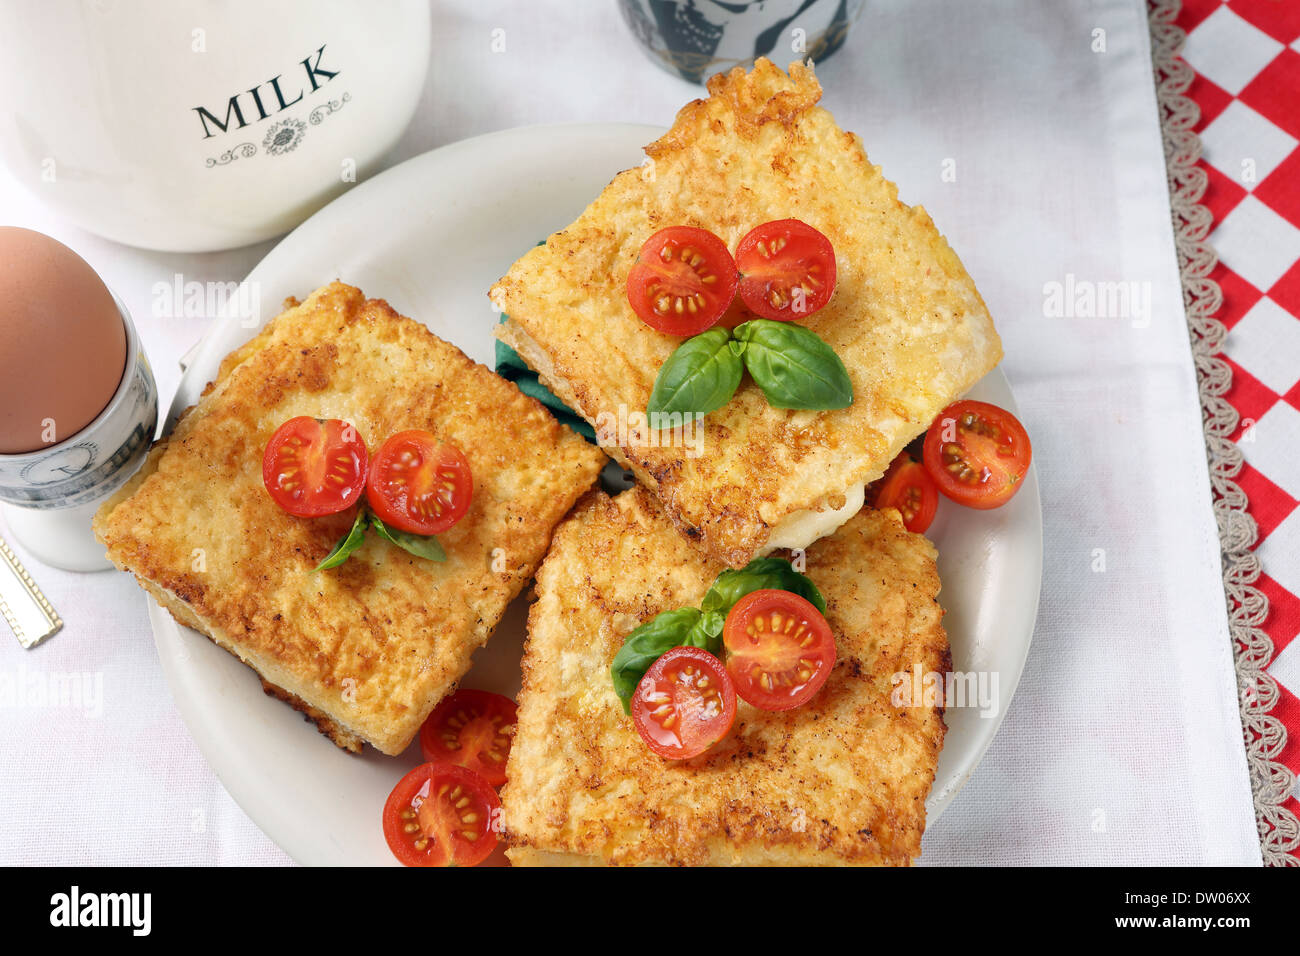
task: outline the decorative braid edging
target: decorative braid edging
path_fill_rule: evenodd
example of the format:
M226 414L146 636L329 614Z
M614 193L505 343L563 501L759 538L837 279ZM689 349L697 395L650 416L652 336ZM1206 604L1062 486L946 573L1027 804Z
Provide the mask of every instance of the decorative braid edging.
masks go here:
M1295 785L1294 775L1276 760L1288 740L1285 725L1270 714L1278 700L1278 684L1265 670L1273 655L1273 643L1261 626L1268 613L1268 598L1255 586L1261 567L1252 549L1257 539L1257 525L1246 510L1247 498L1235 480L1244 464L1240 449L1230 438L1240 417L1224 397L1232 383L1232 368L1219 356L1226 330L1215 317L1222 303L1221 289L1209 276L1218 258L1206 239L1214 223L1210 211L1201 203L1208 177L1198 165L1202 143L1194 131L1200 108L1185 94L1195 73L1179 56L1187 36L1175 23L1182 0L1148 0L1149 25L1175 235L1185 304L1200 392L1214 508L1221 542L1223 571L1248 764L1264 865L1298 866L1300 861L1294 854L1300 846L1300 820L1282 805Z

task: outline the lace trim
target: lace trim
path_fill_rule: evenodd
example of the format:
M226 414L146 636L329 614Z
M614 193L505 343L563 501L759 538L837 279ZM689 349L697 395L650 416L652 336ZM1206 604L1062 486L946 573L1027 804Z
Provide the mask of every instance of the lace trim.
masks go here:
M1273 643L1261 626L1268 613L1268 598L1254 585L1260 573L1259 561L1252 549L1257 540L1257 525L1246 511L1247 498L1235 481L1243 465L1241 450L1230 438L1240 417L1223 396L1231 386L1232 370L1218 354L1227 331L1215 317L1222 303L1221 289L1209 276L1218 259L1207 238L1213 223L1211 212L1199 202L1207 188L1207 175L1198 165L1202 143L1193 128L1200 116L1199 107L1185 93L1195 73L1179 56L1187 35L1174 23L1182 0L1148 0L1150 32L1173 218L1187 317L1200 390L1215 514L1222 546L1223 569L1247 757L1263 859L1270 866L1300 865L1294 853L1300 845L1300 822L1283 804L1295 784L1294 774L1275 760L1287 743L1286 727L1270 714L1278 699L1278 684L1264 669L1273 657Z

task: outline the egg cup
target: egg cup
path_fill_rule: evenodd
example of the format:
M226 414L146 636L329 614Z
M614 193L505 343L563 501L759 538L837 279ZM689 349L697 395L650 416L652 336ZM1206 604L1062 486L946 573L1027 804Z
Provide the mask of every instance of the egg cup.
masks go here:
M64 440L37 450L16 454L0 454L0 505L12 536L42 562L65 570L90 571L111 568L102 545L91 534L91 519L100 504L127 481L144 462L157 428L159 402L156 384L137 331L123 302L114 295L127 335L126 366L114 395L91 423Z

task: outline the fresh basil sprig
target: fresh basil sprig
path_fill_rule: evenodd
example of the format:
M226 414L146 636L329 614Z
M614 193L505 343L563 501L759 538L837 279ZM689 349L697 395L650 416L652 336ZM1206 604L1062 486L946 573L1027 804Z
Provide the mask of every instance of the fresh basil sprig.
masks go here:
M739 600L755 590L776 589L789 591L806 599L822 613L826 613L826 604L816 585L805 575L796 571L788 559L767 557L753 560L744 569L728 569L721 573L702 601L702 607L705 614L716 613L725 617Z
M359 507L353 523L349 531L341 537L329 553L313 571L319 571L331 569L339 566L345 562L363 543L368 517L368 512L364 506Z
M371 525L381 537L400 548L418 557L440 562L446 561L446 553L435 535L419 535L389 527L373 513L369 516Z
M627 637L611 664L611 674L615 691L622 702L625 713L630 713L630 701L641 679L652 664L661 656L674 647L682 645L702 616L701 611L695 608L688 607L664 612L632 631Z
M384 522L362 505L358 510L352 526L314 571L330 570L341 565L362 545L367 527L373 527L380 536L394 545L418 557L440 562L446 560L445 551L434 535L419 535L388 527Z
M794 570L790 561L779 558L761 558L753 561L743 569L722 571L703 599L703 610L687 607L664 612L630 632L611 664L611 676L615 691L622 703L625 713L630 713L630 702L642 677L660 656L677 646L698 647L720 657L723 652L722 634L727 615L736 602L752 591L770 588L790 591L807 599L825 614L825 602L816 586L804 575Z
M702 613L681 642L682 645L703 649L716 656L721 656L723 652L722 632L725 624L726 614L715 611L707 611Z
M853 389L845 367L832 348L810 330L789 322L755 319L730 329L719 325L684 341L667 359L658 374L647 408L649 415L667 413L706 414L726 405L738 388L747 369L773 407L785 409L824 410L843 408L853 403Z
M852 386L843 362L829 345L808 329L793 323L755 318L736 327L733 335L744 347L744 364L772 407L784 409L829 410L848 407L853 401Z
M648 413L708 413L724 406L739 387L744 368L728 328L715 327L688 339L677 348L660 369L647 408Z

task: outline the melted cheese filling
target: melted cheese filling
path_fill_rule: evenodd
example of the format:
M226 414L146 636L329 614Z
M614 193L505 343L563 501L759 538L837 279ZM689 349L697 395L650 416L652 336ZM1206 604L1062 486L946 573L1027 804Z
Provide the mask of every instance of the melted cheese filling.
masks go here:
M865 486L858 485L844 492L845 502L841 508L807 509L794 512L788 515L772 528L766 545L761 553L765 554L778 549L804 549L817 540L832 533L862 509L865 499Z

